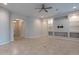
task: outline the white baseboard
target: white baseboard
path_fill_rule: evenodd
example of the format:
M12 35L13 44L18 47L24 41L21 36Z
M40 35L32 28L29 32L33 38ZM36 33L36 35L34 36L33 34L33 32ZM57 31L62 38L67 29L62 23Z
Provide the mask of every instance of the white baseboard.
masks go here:
M4 42L0 42L0 45L2 45L10 43L12 41L8 41Z
M41 35L39 36L28 36L23 38L27 38L32 39L36 38L47 37L46 35L42 35L44 36Z
M36 38L40 38L42 36L29 36L24 38L30 38L31 39Z
M12 41L14 41L14 39L9 40Z

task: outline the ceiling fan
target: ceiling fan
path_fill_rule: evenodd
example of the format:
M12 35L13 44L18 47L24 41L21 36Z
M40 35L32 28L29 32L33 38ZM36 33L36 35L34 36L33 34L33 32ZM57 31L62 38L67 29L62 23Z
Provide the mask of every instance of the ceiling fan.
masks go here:
M46 7L45 4L44 5L43 3L41 8L34 8L36 9L40 9L39 11L40 13L43 9L46 13L47 12L49 11L46 9L52 9L52 7Z

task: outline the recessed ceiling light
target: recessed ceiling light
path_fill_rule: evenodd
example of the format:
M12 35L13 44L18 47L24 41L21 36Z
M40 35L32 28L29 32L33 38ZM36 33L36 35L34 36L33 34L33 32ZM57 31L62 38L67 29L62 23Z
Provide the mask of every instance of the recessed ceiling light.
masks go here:
M76 9L78 7L74 6L73 5L73 9Z
M49 19L48 21L48 25L52 25L53 23L53 19Z

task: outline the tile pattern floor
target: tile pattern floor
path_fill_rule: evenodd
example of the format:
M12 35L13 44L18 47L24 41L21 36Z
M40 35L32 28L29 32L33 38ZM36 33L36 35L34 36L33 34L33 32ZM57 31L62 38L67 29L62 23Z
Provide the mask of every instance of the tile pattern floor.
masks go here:
M51 38L44 37L40 38L34 39L29 39L17 38L15 41L8 44L7 44L0 46L0 54L3 55L75 55L79 54L79 40L70 40L55 38Z

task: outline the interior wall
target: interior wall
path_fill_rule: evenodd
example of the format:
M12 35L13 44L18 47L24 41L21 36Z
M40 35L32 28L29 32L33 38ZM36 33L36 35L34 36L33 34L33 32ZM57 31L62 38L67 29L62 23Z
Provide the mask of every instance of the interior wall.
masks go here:
M0 45L3 44L10 42L10 27L9 24L10 26L9 21L9 12L3 8L1 6L0 9Z
M41 22L42 20L41 25L41 33L42 31L41 35L44 36L48 36L48 19L42 19Z
M39 37L41 36L41 20L37 18L33 17L29 17L31 16L27 17L27 20L24 20L25 24L24 22L24 29L25 33L24 33L26 38L30 38Z
M78 14L74 13L75 14L70 14L68 17L69 20L70 32L79 32L79 12Z
M54 32L79 32L79 14L73 13L74 14L69 14L67 18L66 17L62 17L60 18L54 19L54 23L53 21L54 25L53 23L54 27ZM65 27L61 28L57 28L58 25L63 25Z
M54 27L54 32L69 32L69 22L68 18L66 18L60 17L62 18L54 19L53 25ZM57 26L61 26L62 24L63 28L57 28Z

